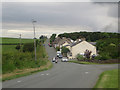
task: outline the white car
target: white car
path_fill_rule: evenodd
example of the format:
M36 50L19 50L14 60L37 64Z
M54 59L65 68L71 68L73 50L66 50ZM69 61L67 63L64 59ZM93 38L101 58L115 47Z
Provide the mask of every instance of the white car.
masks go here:
M67 57L63 57L61 61L63 62L67 62L68 61Z
M56 58L54 57L53 56L52 62L55 62Z

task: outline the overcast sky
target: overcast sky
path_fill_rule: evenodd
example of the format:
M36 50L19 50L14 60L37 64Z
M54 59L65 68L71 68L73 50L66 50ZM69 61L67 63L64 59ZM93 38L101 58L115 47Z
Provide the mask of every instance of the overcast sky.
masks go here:
M2 34L3 37L19 37L19 34L22 34L22 37L27 38L33 38L33 28L31 20L33 19L37 21L37 23L35 23L36 29L36 35L37 39L40 35L45 35L49 36L54 33L59 34L59 33L70 32L77 32L84 31L93 32L97 31L106 32L118 32L118 4L116 3L96 3L84 2L86 3L80 2L75 2L77 3L71 2L67 3L63 2L64 3L56 2L58 3L50 2L51 3L45 2L47 3L40 2L36 3L30 2L24 3L26 2L20 2L12 3L14 2L7 3L9 2L4 2L2 5L2 18L3 22L2 23L3 27ZM94 1L96 0L91 0Z

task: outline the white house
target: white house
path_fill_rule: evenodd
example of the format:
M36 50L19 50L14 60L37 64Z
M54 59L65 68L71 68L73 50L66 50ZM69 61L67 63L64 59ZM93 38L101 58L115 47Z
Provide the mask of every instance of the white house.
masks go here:
M86 41L80 41L78 42L73 44L70 49L72 55L72 58L76 58L76 55L79 54L84 55L84 52L87 50L92 51L91 55L95 54L96 55L97 55L96 48L96 47ZM71 59L71 56L69 54L68 57L69 59L69 55Z

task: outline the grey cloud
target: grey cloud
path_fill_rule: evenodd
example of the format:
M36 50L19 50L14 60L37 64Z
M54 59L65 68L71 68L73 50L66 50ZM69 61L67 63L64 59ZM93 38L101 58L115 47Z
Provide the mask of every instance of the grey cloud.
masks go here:
M56 29L56 30L62 26L76 27L79 26L83 27L88 27L96 31L101 28L103 28L112 23L116 23L117 16L117 12L116 7L117 9L117 4L115 3L94 3L56 3L24 3L10 3L6 2L8 3L3 3L2 8L2 12L3 18L2 16L3 22L3 28L8 29L17 29L26 28L27 31L27 28L32 28L31 18L37 20L37 26L41 25L52 26L58 26ZM114 28L115 28L115 26L111 27ZM65 30L68 31L69 33L69 30ZM107 31L109 31L108 28Z
M90 1L97 2L119 2L119 0L92 0Z

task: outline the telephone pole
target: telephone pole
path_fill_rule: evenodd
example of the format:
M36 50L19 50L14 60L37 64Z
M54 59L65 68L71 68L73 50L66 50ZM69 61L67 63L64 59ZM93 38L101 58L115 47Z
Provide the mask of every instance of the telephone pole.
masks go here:
M34 32L34 44L35 56L35 62L36 60L36 44L35 31L35 23L38 22L32 19L33 28Z

